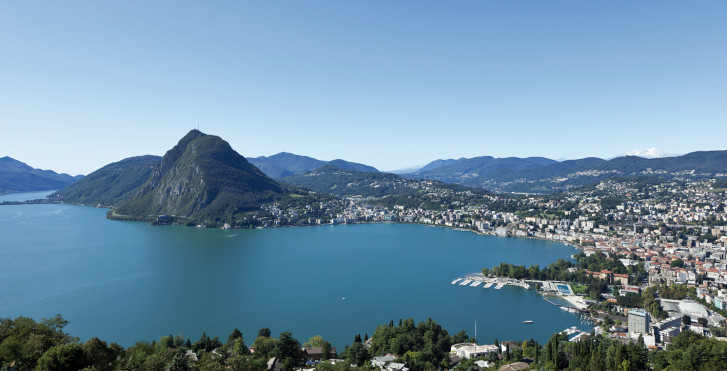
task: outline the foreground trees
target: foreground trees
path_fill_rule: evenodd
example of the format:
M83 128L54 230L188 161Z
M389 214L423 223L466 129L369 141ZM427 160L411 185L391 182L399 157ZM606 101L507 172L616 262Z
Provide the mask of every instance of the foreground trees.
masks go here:
M252 354L245 344L243 334L237 329L233 330L225 343L204 334L194 343L179 336L165 336L154 342L141 341L125 349L114 343L109 344L97 338L82 342L62 331L67 322L58 316L38 322L30 318L0 319L0 371L14 364L15 370L203 370L207 371L240 370L249 371L266 370L270 359L275 357L285 371L304 365L300 343L288 332L282 332L277 338L272 337L269 329L262 329L253 343ZM523 360L529 361L532 369L559 370L601 370L605 371L638 370L727 370L727 343L705 338L690 331L685 331L674 337L666 350L648 351L642 339L626 344L596 336L589 337L577 342L570 342L564 334L554 334L544 346L532 339L518 344L514 349L509 346L501 354L491 353L480 359L492 362L497 366ZM340 356L345 360L335 363L323 362L316 366L316 370L373 370L370 363L371 357L393 354L412 371L453 369L460 371L470 370L478 359L463 360L457 365L450 364L449 352L452 344L472 341L464 331L451 335L432 319L415 324L413 319L399 320L398 326L392 321L377 328L367 346L360 335L356 335L353 342ZM320 336L315 336L303 345L329 347L329 343Z

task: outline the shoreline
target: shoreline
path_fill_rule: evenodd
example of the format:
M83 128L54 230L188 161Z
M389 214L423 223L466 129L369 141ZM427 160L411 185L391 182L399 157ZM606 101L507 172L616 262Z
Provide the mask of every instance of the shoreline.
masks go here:
M320 224L294 225L288 225L270 226L266 227L260 226L248 228L228 228L231 229L268 229L292 227L311 227L329 225L368 224L409 224L442 228L458 231L475 233L476 235L508 238L529 239L557 243L574 248L581 252L584 247L568 241L543 238L532 236L500 236L493 233L487 233L472 229L442 225L416 222L386 221L358 221L355 223L344 223L334 224L330 223ZM104 205L96 205L72 203L68 203L61 200L33 199L35 200L0 202L0 205L17 205L40 204L58 204L108 209L107 217L109 220L122 221L152 222L153 220L148 217L139 217L116 214L113 211L113 207ZM153 226L170 225L176 225L192 227L199 227L196 225L192 226L181 223L172 223L168 224L159 224ZM202 227L214 229L219 227Z
M588 304L581 302L582 298L582 297L575 295L559 295L554 297L559 297L569 303L573 307L580 309L586 309L588 308Z

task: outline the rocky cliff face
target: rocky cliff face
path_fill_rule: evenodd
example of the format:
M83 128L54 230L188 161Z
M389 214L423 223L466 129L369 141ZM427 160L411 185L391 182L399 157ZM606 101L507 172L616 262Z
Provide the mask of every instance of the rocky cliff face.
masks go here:
M247 211L258 209L261 203L270 201L283 192L280 186L273 180L264 174L231 148L227 142L216 136L208 135L194 129L180 140L178 144L166 153L158 167L152 172L147 182L143 184L132 198L120 204L116 211L118 214L145 217L163 215L168 215L199 220L227 220Z

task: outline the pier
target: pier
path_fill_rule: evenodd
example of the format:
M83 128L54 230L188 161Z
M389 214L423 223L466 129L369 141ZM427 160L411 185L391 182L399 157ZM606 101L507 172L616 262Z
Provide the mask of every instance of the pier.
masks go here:
M556 306L561 306L561 305L554 302L550 300L545 297L543 297L544 300Z

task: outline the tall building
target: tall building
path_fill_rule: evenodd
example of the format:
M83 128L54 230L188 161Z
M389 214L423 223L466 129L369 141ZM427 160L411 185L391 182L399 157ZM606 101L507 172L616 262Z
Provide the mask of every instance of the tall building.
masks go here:
M646 311L637 309L633 309L628 312L628 326L629 332L634 333L639 333L648 334L649 332L650 321L649 320L649 315Z

